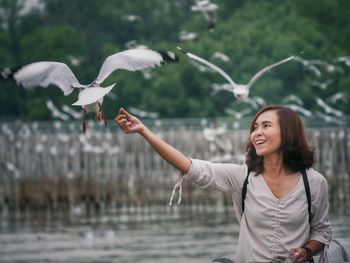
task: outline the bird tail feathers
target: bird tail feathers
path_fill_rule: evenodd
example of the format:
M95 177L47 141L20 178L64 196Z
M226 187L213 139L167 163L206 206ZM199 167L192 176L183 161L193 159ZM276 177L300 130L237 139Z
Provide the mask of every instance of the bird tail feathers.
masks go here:
M157 52L161 55L163 62L162 60L161 64L174 63L178 63L179 61L179 57L174 52L168 51L157 50Z
M6 80L13 80L14 82L14 76L13 78L14 74L23 66L17 66L19 67L8 68L10 67L3 68L0 73L1 79Z

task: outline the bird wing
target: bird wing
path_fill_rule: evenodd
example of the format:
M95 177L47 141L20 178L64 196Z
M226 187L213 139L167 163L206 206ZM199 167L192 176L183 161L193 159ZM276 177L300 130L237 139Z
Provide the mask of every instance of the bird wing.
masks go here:
M168 62L172 62L179 61L175 53L166 51L156 51L148 49L130 49L120 52L116 53L106 58L102 65L99 73L97 79L92 83L101 84L114 70L122 69L132 71L143 70L148 68L152 68Z
M262 76L266 73L268 73L271 69L289 61L294 59L294 56L291 56L287 58L270 65L264 68L258 72L254 75L246 86L248 89Z
M74 87L82 86L78 81L74 74L71 70L66 64L57 62L42 61L25 65L19 68L14 72L12 74L14 80L25 88L30 88L38 86L47 87L52 84L60 88L63 92L65 96L69 95L73 91Z
M188 57L194 60L207 66L216 71L224 77L233 87L237 86L237 85L232 79L229 75L220 68L214 64L202 58L198 57L198 56L188 52L183 51L181 48L177 48L180 50L185 53Z
M71 105L76 106L85 106L96 102L103 98L106 94L110 92L115 85L115 83L105 88L99 87L89 87L85 89L82 90L79 94L78 100L74 103Z

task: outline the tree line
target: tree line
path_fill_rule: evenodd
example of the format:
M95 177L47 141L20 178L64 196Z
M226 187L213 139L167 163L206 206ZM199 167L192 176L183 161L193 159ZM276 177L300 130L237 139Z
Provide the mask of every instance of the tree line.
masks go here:
M340 92L344 97L331 106L349 115L350 109L346 100L350 98L350 87L349 66L335 59L344 56L350 56L349 44L350 34L350 11L347 0L283 0L256 1L252 0L212 0L218 7L216 14L216 25L213 31L208 31L203 14L190 10L195 1L183 0L112 1L108 0L91 1L83 0L38 0L35 6L29 6L28 0L0 0L0 68L13 67L37 61L57 61L66 63L82 83L88 84L94 79L103 61L107 56L135 45L144 45L150 48L177 52L181 62L145 72L116 71L107 79L103 86L116 82L112 97L107 97L104 102L104 109L107 116L114 116L120 106L127 108L132 106L145 111L156 112L163 118L180 117L211 117L226 116L228 108L239 110L249 106L245 103L239 103L231 93L222 91L212 95L212 84L226 82L219 74L208 71L203 72L177 50L178 46L211 61L222 68L238 83L246 83L259 69L291 55L297 55L305 59L321 60L340 68L342 72L330 72L320 67L322 75L317 77L300 63L293 61L273 70L261 79L252 87L250 96L264 99L266 103L284 103L284 99L293 93L304 102L304 107L311 111L322 111L315 98L319 97L326 102L335 94ZM0 119L49 120L53 117L45 104L49 98L56 106L69 105L76 100L76 92L66 98L58 88L39 88L27 90L10 82L0 81ZM189 41L179 40L180 31L196 32L196 39ZM227 55L229 62L225 62L212 56L216 51ZM328 87L322 88L316 84L332 80Z

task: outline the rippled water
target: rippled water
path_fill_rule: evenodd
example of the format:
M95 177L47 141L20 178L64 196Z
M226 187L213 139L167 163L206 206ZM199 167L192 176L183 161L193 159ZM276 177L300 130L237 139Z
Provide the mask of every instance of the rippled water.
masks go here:
M237 244L238 226L232 218L228 218L221 214L200 213L192 217L165 218L144 222L140 221L126 222L115 216L105 216L95 219L81 218L73 222L64 218L56 218L49 221L45 220L45 215L39 215L39 220L33 220L19 222L2 217L0 231L0 262L37 262L118 262L171 263L176 262L201 263L210 262L217 257L224 257L233 258ZM338 216L332 215L332 221L334 228L334 237L340 238L348 251L350 251L350 217L343 215Z

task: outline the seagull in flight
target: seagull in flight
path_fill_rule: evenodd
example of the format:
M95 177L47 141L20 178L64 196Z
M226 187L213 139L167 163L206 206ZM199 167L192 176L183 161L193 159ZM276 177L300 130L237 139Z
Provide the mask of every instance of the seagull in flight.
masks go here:
M344 113L342 111L335 109L327 104L327 103L322 100L321 98L317 97L316 99L316 103L323 109L326 114L331 114L337 117L343 117L344 115Z
M314 73L317 77L321 77L322 74L318 67L309 60L304 59L298 56L295 56L294 60L302 64L305 70L308 70Z
M102 109L103 97L113 89L115 83L109 86L104 88L100 86L110 75L114 71L120 69L131 71L143 70L156 67L169 62L178 62L178 58L173 52L167 51L162 51L147 49L129 49L110 55L104 60L97 77L92 83L85 85L80 83L70 68L64 63L52 61L39 61L12 69L6 68L1 72L2 79L11 79L17 83L17 85L21 85L25 88L42 87L46 87L54 85L61 89L65 96L70 95L75 89L79 90L78 100L71 105L83 107L83 119L82 130L85 134L86 128L85 115L91 111L96 113L96 121L104 120L105 125L107 125L107 119L104 114Z
M193 60L205 65L210 68L222 75L228 82L230 86L228 89L228 85L222 89L227 90L231 89L230 90L234 95L236 99L240 100L245 101L248 99L249 91L252 85L261 77L266 73L270 72L271 69L285 63L294 59L294 56L291 56L285 59L279 61L262 69L253 76L247 84L239 84L235 83L229 75L220 68L214 64L210 62L191 53L185 51L181 48L179 46L178 49L184 53L187 56Z
M328 88L328 86L329 86L335 82L335 79L329 79L324 82L322 82L316 81L314 80L310 82L311 85L319 88L322 90L324 90Z
M200 0L195 2L195 4L191 6L191 10L194 12L198 12L198 11L202 12L205 18L207 23L207 27L209 31L213 31L215 27L216 23L216 10L218 9L218 5L215 4L210 2L209 0Z
M338 57L336 60L336 62L340 63L344 63L347 67L350 67L350 56L341 56L343 57Z

